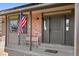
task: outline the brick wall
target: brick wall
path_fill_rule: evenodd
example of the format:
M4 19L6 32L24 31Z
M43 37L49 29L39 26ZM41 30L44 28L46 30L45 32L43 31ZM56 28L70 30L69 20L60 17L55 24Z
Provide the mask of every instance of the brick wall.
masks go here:
M35 36L39 37L39 35L41 39L42 31L42 14L40 13L32 13L32 35Z

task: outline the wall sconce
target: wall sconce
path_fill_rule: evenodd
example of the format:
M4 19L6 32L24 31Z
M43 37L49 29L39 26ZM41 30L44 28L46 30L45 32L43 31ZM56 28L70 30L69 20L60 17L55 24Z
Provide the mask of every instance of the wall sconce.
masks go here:
M37 17L37 20L39 20L39 17Z

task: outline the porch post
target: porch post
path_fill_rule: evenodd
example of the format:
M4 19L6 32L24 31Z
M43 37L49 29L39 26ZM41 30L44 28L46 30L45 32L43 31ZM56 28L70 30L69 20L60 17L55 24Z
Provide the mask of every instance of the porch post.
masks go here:
M75 25L74 29L75 27L74 36L74 55L75 55L79 56L79 3L76 3L75 6Z
M5 40L5 45L6 47L8 43L7 42L7 15L5 15L6 25L6 33L5 37L6 35Z
M32 51L32 11L30 9L30 49L28 50Z
M18 45L21 45L20 40L20 33L18 36Z

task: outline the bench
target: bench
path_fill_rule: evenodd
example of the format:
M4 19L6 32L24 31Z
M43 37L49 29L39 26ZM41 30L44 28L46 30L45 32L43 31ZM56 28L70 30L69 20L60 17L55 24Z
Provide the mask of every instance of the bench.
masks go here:
M32 36L32 46L34 46L38 47L39 43L39 38L36 36ZM26 46L27 45L30 45L31 44L30 41L30 37L27 37L25 41Z

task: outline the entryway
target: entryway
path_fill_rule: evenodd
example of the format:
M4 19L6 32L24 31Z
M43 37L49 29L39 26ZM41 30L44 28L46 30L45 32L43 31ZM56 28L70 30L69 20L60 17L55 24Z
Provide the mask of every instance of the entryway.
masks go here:
M44 16L43 19L43 43L57 44L66 45L68 45L73 46L74 44L74 18L72 14L60 14L62 15L58 15Z

